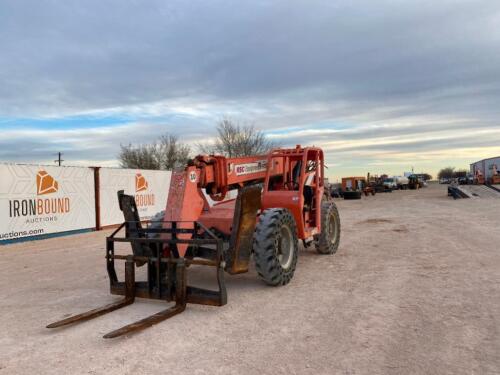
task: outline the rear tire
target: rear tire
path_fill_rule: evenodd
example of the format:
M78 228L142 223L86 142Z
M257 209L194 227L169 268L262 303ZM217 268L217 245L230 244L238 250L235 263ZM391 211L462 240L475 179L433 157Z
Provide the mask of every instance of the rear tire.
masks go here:
M323 254L335 254L339 245L341 228L340 219L337 207L334 202L325 202L322 204L321 221L321 234L314 236L315 243L315 247L318 253Z
M295 271L298 255L298 244L296 224L293 216L289 210L281 208L273 208L262 211L254 235L253 250L256 269L260 278L267 284L273 286L285 285L289 283L293 276Z

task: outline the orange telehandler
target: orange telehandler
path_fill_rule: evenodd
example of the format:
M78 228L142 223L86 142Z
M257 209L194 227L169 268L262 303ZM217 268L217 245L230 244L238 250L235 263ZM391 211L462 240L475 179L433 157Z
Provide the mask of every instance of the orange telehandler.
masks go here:
M201 155L194 158L182 172L173 172L165 211L158 215L144 228L133 197L118 191L118 198L125 220L106 240L106 263L111 293L125 296L120 301L49 324L47 328L55 328L91 319L133 303L136 297L175 301L175 305L151 316L106 334L104 338L112 338L143 329L182 312L188 303L221 306L228 303L223 271L232 274L247 272L252 253L259 278L271 286L285 285L292 279L297 262L299 238L307 246L313 243L320 254L334 254L337 250L340 238L340 220L336 206L324 192L324 154L320 148L296 146L290 149L275 149L266 155L234 158L210 155ZM209 290L187 285L186 267L190 265L200 265L214 268L219 290ZM114 245L118 242L131 243L132 255L115 254ZM125 260L125 280L119 282L115 268L115 260ZM147 280L135 281L135 267L147 266ZM228 193L233 190L237 191L236 199L228 199ZM211 206L208 202L207 195L216 203ZM121 229L125 229L125 237L119 237Z

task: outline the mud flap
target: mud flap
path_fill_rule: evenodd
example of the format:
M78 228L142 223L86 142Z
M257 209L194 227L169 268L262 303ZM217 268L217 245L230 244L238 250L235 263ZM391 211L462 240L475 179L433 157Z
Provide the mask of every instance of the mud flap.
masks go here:
M256 225L257 213L261 206L261 187L253 185L241 189L236 200L229 247L226 254L226 271L231 274L235 274L248 272L249 262L253 244L253 237Z

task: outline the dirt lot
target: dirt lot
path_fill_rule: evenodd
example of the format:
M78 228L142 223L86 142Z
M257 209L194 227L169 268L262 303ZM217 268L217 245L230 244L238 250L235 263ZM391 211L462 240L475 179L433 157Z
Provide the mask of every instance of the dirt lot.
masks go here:
M499 374L500 367L500 199L453 200L446 197L446 187L434 185L426 189L381 194L358 201L338 201L342 224L341 246L335 256L320 256L312 249L302 250L296 274L289 286L278 288L265 287L257 278L255 272L227 278L229 303L222 308L190 305L183 314L132 336L109 341L100 337L109 331L163 309L164 303L141 300L133 305L80 325L54 331L43 328L47 323L119 298L108 294L108 283L104 265L104 239L108 231L17 244L0 247L0 374L368 374ZM197 273L200 282L209 275Z

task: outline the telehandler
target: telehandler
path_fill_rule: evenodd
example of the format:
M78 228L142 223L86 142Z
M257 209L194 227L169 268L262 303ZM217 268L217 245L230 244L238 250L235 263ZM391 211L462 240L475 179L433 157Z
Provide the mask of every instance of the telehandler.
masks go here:
M135 297L174 301L175 305L153 315L106 334L103 338L113 338L143 329L182 312L188 303L221 306L227 304L227 295L223 272L234 274L248 272L252 253L259 277L267 284L277 286L288 284L293 277L297 261L299 239L307 246L313 243L319 254L334 254L339 246L340 234L340 219L336 206L324 192L324 156L321 148L297 146L289 149L274 149L266 155L233 158L211 155L199 155L189 162L184 171L172 173L166 209L145 227L141 222L133 196L118 192L118 198L125 220L106 240L106 263L111 293L125 296L120 301L49 324L47 328L55 328L91 319L133 303ZM213 267L219 290L201 289L187 284L187 267L191 265ZM131 243L132 255L115 254L116 242ZM125 260L125 280L119 282L115 268L115 260ZM145 281L135 281L135 267L147 266L147 277ZM228 199L228 193L233 190L237 191L236 199ZM210 206L207 196L217 203ZM125 237L118 235L125 228Z

